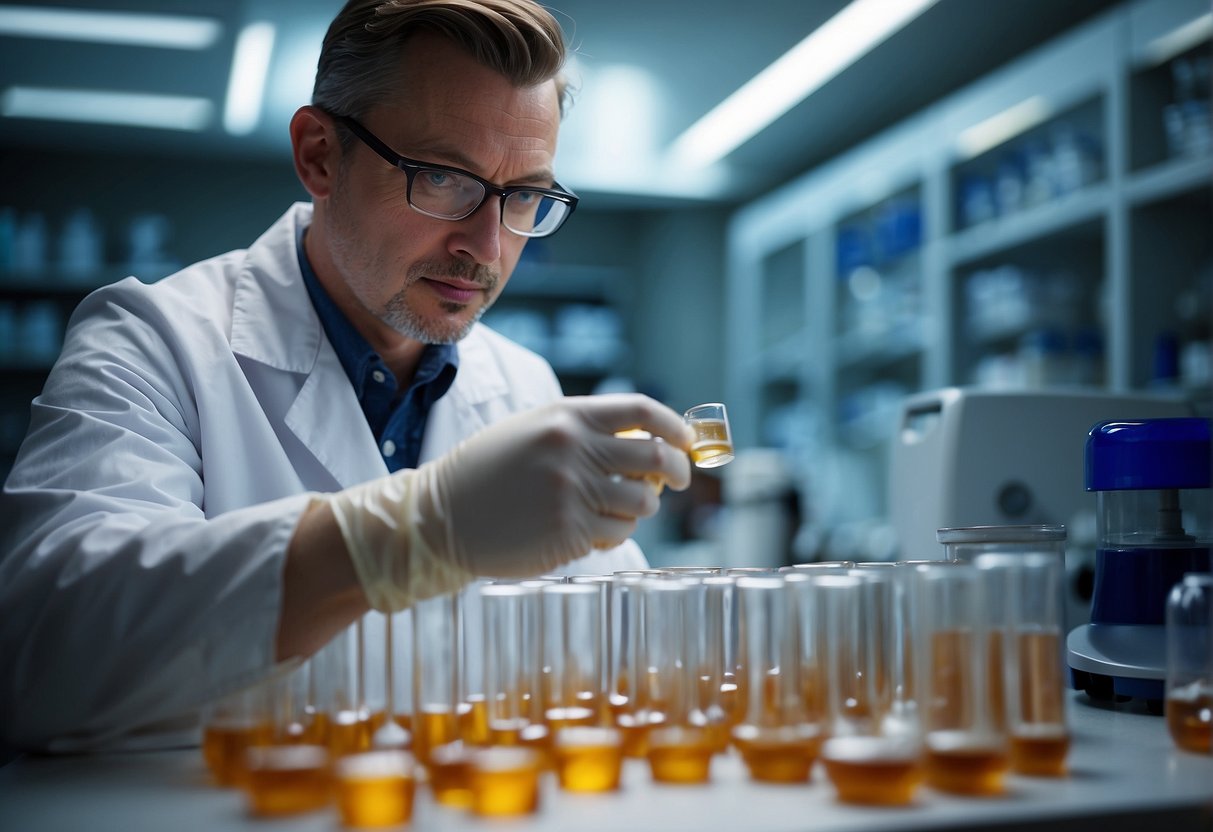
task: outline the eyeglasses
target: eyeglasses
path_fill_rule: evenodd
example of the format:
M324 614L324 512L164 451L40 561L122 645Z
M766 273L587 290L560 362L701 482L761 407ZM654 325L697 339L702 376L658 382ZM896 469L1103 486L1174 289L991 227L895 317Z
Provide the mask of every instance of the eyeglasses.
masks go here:
M337 115L335 119L350 130L373 151L406 174L407 180L406 198L410 206L419 213L439 219L455 221L469 217L485 203L491 194L501 198L501 222L510 231L523 237L544 237L555 233L573 212L579 201L577 196L563 190L518 186L500 187L472 173L455 167L421 162L399 155L353 118Z

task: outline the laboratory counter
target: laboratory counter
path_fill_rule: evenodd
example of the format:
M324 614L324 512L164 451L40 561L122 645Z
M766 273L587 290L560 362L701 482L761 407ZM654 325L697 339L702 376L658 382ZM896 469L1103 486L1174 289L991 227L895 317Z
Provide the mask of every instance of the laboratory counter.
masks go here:
M539 813L520 819L485 819L434 803L427 789L419 786L410 829L474 830L513 829L589 832L599 830L712 832L828 832L832 830L1017 829L1115 832L1119 830L1213 830L1213 758L1175 749L1162 718L1124 707L1097 707L1083 694L1074 694L1068 704L1072 738L1069 776L1061 780L1010 776L1006 796L995 798L958 798L921 788L914 806L894 809L863 808L839 803L819 763L809 784L780 786L753 783L738 755L731 753L714 759L711 784L693 786L655 785L643 760L628 760L619 793L577 796L560 790L553 776L545 776ZM222 832L229 830L312 832L342 828L335 808L282 819L260 820L249 816L243 794L212 785L198 748L176 751L64 757L23 756L0 769L0 828L23 832L120 831Z

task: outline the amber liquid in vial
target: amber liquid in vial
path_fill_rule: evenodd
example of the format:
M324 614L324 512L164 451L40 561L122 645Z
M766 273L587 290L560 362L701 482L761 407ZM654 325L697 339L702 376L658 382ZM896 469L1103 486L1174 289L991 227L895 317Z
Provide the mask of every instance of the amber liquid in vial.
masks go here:
M251 814L259 816L279 816L313 811L326 806L330 796L327 752L322 746L290 745L286 746L263 746L250 750L246 786Z
M542 761L538 753L529 749L500 747L480 750L474 754L471 766L471 779L472 809L477 815L493 817L517 816L536 812L539 804L539 775Z
M1015 729L1010 738L1011 767L1017 773L1026 775L1059 777L1067 774L1066 760L1070 744L1070 735L1063 724L1024 724Z
M594 792L613 791L619 788L623 757L623 738L618 730L607 728L575 728L556 732L553 752L560 786L570 792Z
M961 731L941 731L927 737L924 759L927 783L934 788L956 794L979 796L1001 795L1004 790L1004 776L1009 766L1009 756L1006 748L989 740L973 737Z
M337 802L343 824L354 828L373 828L403 824L411 820L415 791L415 782L409 757L399 752L373 752L365 754L352 755L337 764L335 778Z
M267 723L244 720L217 720L205 726L202 741L203 756L208 768L218 784L222 786L234 786L243 785L247 778L246 752L249 748L270 745L273 735L273 727Z
M821 738L815 731L801 730L793 727L775 728L760 728L753 726L742 725L732 730L733 742L746 764L753 779L758 781L784 783L807 782L810 777L811 769L820 752Z
M681 784L706 783L710 778L710 764L714 752L710 737L701 729L673 727L658 727L650 731L648 739L648 758L653 779L658 782Z
M573 706L569 707L558 707L548 708L545 714L545 720L550 730L555 732L563 728L586 726L592 726L598 721L598 714L596 710L588 707Z
M922 766L918 756L879 737L849 737L831 739L822 747L822 760L828 776L835 788L839 799L844 802L868 805L893 806L907 805L913 802L915 792L923 778Z
M1165 702L1165 712L1168 729L1177 747L1189 751L1205 754L1213 753L1213 691L1197 689L1195 685L1191 685L1170 692Z
M729 437L727 425L722 419L692 419L687 421L695 433L696 438L691 447L690 456L693 463L699 468L712 468L726 464L734 458L734 449Z

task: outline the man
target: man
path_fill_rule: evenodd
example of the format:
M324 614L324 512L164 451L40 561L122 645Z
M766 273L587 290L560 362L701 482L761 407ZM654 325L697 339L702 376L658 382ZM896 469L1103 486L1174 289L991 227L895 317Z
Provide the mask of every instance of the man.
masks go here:
M0 703L5 741L16 746L64 749L163 743L193 731L201 705L271 673L282 662L313 653L370 608L399 611L419 599L457 589L477 575L521 576L559 568L598 573L645 563L629 536L637 519L657 511L657 493L643 478L658 477L679 490L689 484L688 434L676 413L641 395L563 399L549 365L476 322L506 284L528 238L555 232L577 204L552 178L562 92L563 41L555 20L532 0L351 0L330 26L320 59L312 104L299 109L290 125L295 168L313 203L295 206L249 248L199 263L151 287L129 278L88 297L74 316L63 352L32 410L31 428L0 502ZM641 428L664 442L617 438L615 432Z

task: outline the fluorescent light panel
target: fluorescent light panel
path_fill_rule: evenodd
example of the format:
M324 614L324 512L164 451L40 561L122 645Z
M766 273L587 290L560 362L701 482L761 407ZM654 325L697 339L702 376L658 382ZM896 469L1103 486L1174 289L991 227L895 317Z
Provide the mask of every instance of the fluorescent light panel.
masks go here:
M224 127L231 135L247 135L255 129L260 117L266 81L275 38L275 27L266 21L246 25L237 38L227 92L224 120Z
M675 161L690 166L708 166L722 159L928 8L938 0L855 0L710 111L674 141L670 151Z
M1151 41L1145 48L1146 55L1155 64L1162 63L1213 37L1213 12L1209 12Z
M211 118L212 102L204 98L109 91L97 91L57 88L15 86L6 90L0 98L0 115L8 117L133 126L190 131L200 131L206 128Z
M0 6L0 35L34 38L198 50L210 48L221 34L221 25L209 18L166 15L25 6Z
M1053 109L1042 96L1034 96L1013 106L962 131L958 136L956 142L958 153L962 159L970 159L996 147L1046 121L1052 115Z

